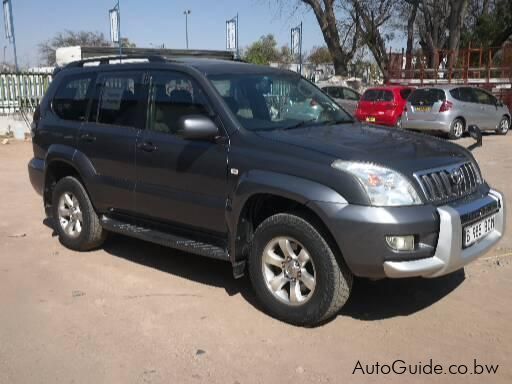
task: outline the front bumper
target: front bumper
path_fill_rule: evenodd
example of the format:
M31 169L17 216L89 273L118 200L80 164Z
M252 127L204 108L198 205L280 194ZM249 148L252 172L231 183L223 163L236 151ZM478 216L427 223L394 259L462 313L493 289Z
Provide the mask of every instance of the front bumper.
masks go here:
M461 268L485 253L497 243L504 234L506 215L504 198L498 191L490 190L488 197L497 201L499 209L496 213L496 220L494 230L478 242L464 249L462 247L462 237L463 225L460 218L471 211L478 211L479 207L485 204L485 198L469 204L457 207L445 206L437 208L440 219L440 225L438 241L435 253L432 257L408 261L384 261L384 271L387 277L396 278L418 276L431 278L448 274Z

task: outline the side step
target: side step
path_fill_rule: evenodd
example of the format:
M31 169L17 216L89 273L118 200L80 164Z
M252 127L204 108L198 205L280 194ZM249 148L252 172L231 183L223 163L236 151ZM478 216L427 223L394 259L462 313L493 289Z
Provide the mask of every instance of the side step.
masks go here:
M183 251L192 253L203 256L221 260L229 261L229 256L226 249L205 242L194 240L153 229L142 227L137 225L131 224L116 220L106 216L101 216L101 224L106 230L165 246Z

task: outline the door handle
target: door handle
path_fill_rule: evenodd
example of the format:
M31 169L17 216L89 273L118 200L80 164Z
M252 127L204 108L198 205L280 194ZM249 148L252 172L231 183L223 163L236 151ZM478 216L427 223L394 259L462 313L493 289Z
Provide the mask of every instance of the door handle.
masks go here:
M152 152L158 149L157 148L157 147L150 142L143 142L137 144L137 148L143 151L148 152Z
M90 143L95 141L96 139L96 137L95 136L88 133L87 133L80 135L80 140L85 142L89 142Z

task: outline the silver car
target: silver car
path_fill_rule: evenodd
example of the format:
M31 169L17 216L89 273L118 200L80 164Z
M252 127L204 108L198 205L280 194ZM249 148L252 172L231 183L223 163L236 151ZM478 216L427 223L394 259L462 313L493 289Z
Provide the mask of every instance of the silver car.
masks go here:
M511 120L510 109L488 92L480 88L457 85L449 86L441 86L418 88L409 95L405 111L402 117L402 127L408 129L438 131L445 132L452 139L460 139L469 125L476 125L482 130L493 130L503 135L508 132Z
M325 86L320 88L325 92L332 98L341 106L348 112L353 116L355 112L359 101L361 96L358 92L350 88L342 86Z

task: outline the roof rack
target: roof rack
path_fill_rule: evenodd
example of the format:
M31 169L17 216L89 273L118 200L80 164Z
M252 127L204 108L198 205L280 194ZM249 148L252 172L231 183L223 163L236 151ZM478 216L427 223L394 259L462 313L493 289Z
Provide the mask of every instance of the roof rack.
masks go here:
M123 60L146 59L150 62L163 62L167 61L163 56L157 55L124 55L120 56L119 55L115 56L107 56L99 57L84 59L72 62L62 68L71 68L84 67L85 64L90 63L99 63L99 65L106 65L111 63L111 61L116 61L114 64L123 62Z

